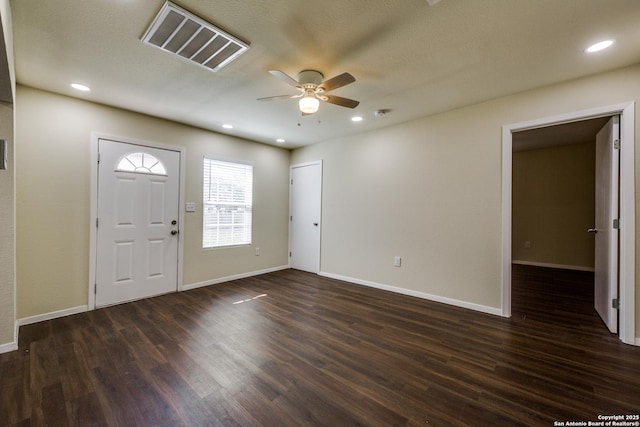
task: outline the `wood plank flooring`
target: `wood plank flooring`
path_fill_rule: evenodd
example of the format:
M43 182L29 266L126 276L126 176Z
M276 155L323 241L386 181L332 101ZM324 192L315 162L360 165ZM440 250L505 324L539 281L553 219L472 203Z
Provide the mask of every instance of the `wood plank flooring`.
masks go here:
M592 274L514 266L513 318L507 319L288 270L185 292L171 294L22 327L17 351L0 355L0 426L443 426L551 426L556 421L597 421L597 416L640 413L640 348L626 345L608 332L592 308Z

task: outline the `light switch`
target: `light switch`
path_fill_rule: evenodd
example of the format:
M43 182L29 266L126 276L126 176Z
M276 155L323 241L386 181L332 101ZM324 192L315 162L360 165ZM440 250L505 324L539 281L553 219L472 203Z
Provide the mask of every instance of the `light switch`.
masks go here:
M186 205L186 212L195 212L196 210L196 208L195 203L191 202L187 202Z

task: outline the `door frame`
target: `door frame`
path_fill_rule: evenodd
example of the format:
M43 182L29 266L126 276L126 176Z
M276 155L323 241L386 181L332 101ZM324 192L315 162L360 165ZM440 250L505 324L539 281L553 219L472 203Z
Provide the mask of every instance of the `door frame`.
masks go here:
M635 143L635 102L622 103L547 117L502 126L502 316L511 318L511 284L512 236L512 165L513 149L512 133L595 118L620 115L620 195L619 276L619 337L625 344L640 345L635 336L635 179L634 175L635 163L634 147Z
M315 274L319 274L322 269L321 261L322 257L321 252L322 248L322 194L324 185L323 184L323 160L318 160L314 161L290 165L289 182L289 187L291 190L291 181L293 178L293 169L296 168L320 165L320 183L321 181L320 195L319 230L318 253L318 261L317 259L318 270ZM291 219L292 211L293 192L289 191L289 213L290 219L288 225L288 253L291 253L292 233L292 223ZM288 264L291 268L291 257L288 255Z
M96 273L97 263L97 230L96 223L98 212L98 156L99 140L106 140L140 146L180 152L178 219L179 230L178 239L178 259L176 285L176 291L181 290L183 279L184 225L184 214L183 210L185 193L185 166L186 148L142 140L94 132L91 135L90 170L90 219L89 223L90 229L89 270L88 297L88 310L95 310L95 302Z

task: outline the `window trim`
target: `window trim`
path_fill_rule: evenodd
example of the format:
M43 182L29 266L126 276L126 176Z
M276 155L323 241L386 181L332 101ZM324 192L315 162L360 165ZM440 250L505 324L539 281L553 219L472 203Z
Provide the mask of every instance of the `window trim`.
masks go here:
M254 165L253 163L224 159L216 157L211 157L204 155L202 163L202 212L202 250L212 250L225 249L252 245L253 241L253 202L254 198L253 194L254 184ZM205 224L207 217L206 211L208 205L216 205L215 203L205 201L206 177L206 161L221 164L225 164L249 170L251 175L249 200L250 204L236 202L226 203L217 203L217 205L234 206L249 206L249 220L248 241L237 242L233 241L227 244L220 244L209 246L205 245L206 236L205 235L207 227ZM234 221L224 228L234 229ZM218 222L217 230L220 230L220 223ZM242 228L246 228L246 221Z

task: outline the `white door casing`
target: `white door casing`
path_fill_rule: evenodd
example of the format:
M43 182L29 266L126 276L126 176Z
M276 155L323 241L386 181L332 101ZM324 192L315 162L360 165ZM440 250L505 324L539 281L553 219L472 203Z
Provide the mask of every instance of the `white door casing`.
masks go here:
M618 299L618 241L619 231L614 226L614 219L617 223L619 216L619 149L614 146L614 142L619 143L619 117L614 115L598 133L596 137L596 193L595 226L593 230L595 234L595 267L594 290L594 307L612 334L618 332L618 310L612 307L612 302Z
M95 281L95 306L103 306L178 290L179 207L181 152L105 139L98 139L97 215ZM116 170L121 159L132 153L145 153L160 161L167 173L150 173Z
M321 161L291 166L290 175L290 242L289 246L290 256L289 267L313 273L320 273L321 217L322 169Z

